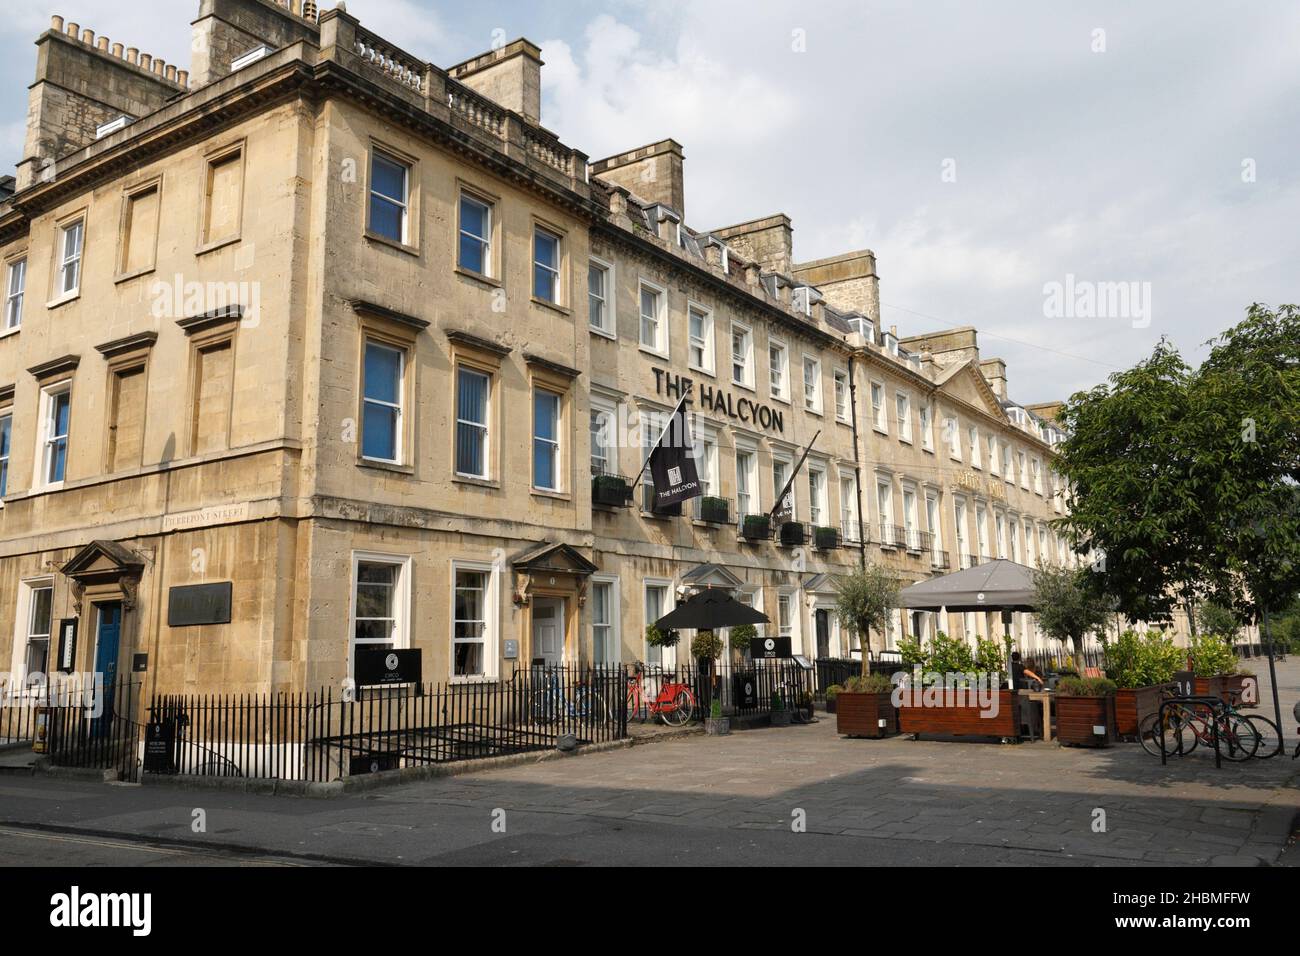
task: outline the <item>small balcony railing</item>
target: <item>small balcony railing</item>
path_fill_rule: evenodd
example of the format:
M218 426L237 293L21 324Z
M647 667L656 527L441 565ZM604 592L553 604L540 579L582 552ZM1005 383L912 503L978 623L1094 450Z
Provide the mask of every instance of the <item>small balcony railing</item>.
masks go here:
M768 514L744 514L739 517L738 525L740 536L747 541L755 542L769 540L772 536L772 523Z
M731 524L733 510L731 500L720 497L706 495L693 500L693 517L700 521L713 524Z
M862 531L859 522L855 519L848 519L842 522L842 541L846 544L858 544L862 535Z
M808 526L801 522L795 521L787 521L780 524L778 532L779 542L782 546L793 547L805 545L808 541Z
M931 550L931 568L934 570L948 570L950 567L950 560L948 551L936 550Z
M660 510L655 509L655 492L653 484L648 481L643 482L642 509L644 514L667 518L672 517L679 517L683 514L681 502Z
M905 537L906 550L911 553L918 554L931 550L933 538L932 534L915 529L905 529L904 533Z
M904 529L886 522L881 522L879 526L880 530L880 546L884 549L896 549L902 546L904 541L905 535Z
M841 547L842 541L840 531L834 527L822 526L815 526L813 530L813 544L816 549L826 551L835 550Z
M627 507L631 505L633 497L632 482L627 477L602 471L599 466L593 463L592 484L592 504L610 507Z

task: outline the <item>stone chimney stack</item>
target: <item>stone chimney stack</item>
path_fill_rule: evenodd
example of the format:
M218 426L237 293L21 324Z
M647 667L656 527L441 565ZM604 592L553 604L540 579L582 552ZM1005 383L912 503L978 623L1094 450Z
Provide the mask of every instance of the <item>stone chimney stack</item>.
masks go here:
M24 155L18 164L17 187L20 191L53 175L53 164L62 157L95 142L97 128L125 115L133 120L157 110L186 89L177 79L169 78L161 68L155 73L151 68L152 57L147 53L138 63L133 47L124 59L122 45L71 22L66 24L62 16L53 16L50 29L37 39L37 60L35 80L30 88Z
M999 399L1006 400L1008 396L1006 365L1004 361L998 358L980 360L980 369L986 380Z
M684 159L682 146L671 138L656 143L590 163L589 167L591 175L629 190L633 195L648 203L666 206L674 211L681 220L685 221L683 163Z
M192 53L190 73L196 90L229 75L231 63L237 58L262 46L274 50L304 39L318 43L319 33L315 4L291 3L287 0L201 0L198 16L192 23Z
M745 258L759 263L765 271L789 277L793 272L792 251L792 226L790 218L782 212L772 216L711 231L713 235L724 241Z
M831 307L842 312L858 312L878 323L880 316L879 281L874 253L870 250L861 250L811 262L793 264L793 275L797 280L816 287Z
M485 97L505 108L520 114L532 124L540 124L541 94L541 68L543 64L540 48L526 39L521 38L447 69L448 75Z

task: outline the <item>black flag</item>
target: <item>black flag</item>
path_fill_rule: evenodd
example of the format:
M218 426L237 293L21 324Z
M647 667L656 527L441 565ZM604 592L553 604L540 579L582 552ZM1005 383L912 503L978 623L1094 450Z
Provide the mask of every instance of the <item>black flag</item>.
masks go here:
M817 438L820 434L820 429L813 437L792 473L779 494L775 505L769 515L769 521L776 525L794 521L793 498L791 489Z
M672 413L667 425L649 456L649 462L654 488L653 510L657 512L703 494L695 462L684 399Z

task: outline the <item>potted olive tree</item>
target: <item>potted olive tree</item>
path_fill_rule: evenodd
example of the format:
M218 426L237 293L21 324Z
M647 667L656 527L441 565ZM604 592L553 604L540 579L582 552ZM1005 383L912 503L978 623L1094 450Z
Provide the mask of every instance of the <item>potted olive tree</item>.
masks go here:
M826 707L827 713L837 713L837 705L838 695L845 690L841 684L832 684L826 688L825 693Z
M880 738L898 733L898 711L892 702L893 682L886 674L876 674L850 677L836 696L837 734L850 737Z
M713 630L699 630L691 643L691 653L697 664L698 674L696 692L697 699L704 705L712 709L711 702L717 698L717 679L715 665L723 651L723 641Z
M883 630L891 614L898 606L901 585L893 573L883 566L874 562L838 579L836 586L836 613L842 628L860 637L862 674L869 674L869 649L871 628Z
M1089 747L1105 747L1115 734L1115 695L1117 688L1115 682L1107 678L1081 678L1069 677L1061 680L1057 687L1055 701L1058 739L1062 744Z

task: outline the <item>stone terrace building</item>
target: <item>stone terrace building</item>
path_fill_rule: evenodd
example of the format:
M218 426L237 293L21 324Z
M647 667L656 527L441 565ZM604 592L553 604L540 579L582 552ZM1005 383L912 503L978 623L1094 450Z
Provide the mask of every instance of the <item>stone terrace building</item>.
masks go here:
M834 576L866 560L884 560L909 581L1000 555L1024 562L1073 560L1049 525L1065 497L1052 472L1055 407L1013 403L1003 362L981 357L973 328L906 338L880 326L876 257L868 250L802 264L793 260L792 223L782 214L703 232L686 225L682 147L670 139L592 163L540 125L541 51L523 39L443 70L369 32L347 11L266 0L201 0L190 74L57 18L38 41L25 151L12 187L0 190L0 246L6 294L0 350L0 654L16 677L44 669L141 671L149 691L245 692L323 687L349 678L357 646L420 647L426 680L496 681L535 659L622 662L663 657L644 643L644 627L695 587L726 586L761 609L810 656L861 653L831 614ZM658 425L689 390L707 496L676 517L648 513L644 485L627 494ZM900 615L876 651L908 632L998 633L995 620ZM793 489L797 523L763 533L762 519L813 436L819 435ZM1024 646L1037 640L1024 619L1015 625ZM68 621L78 622L75 646L60 641Z

